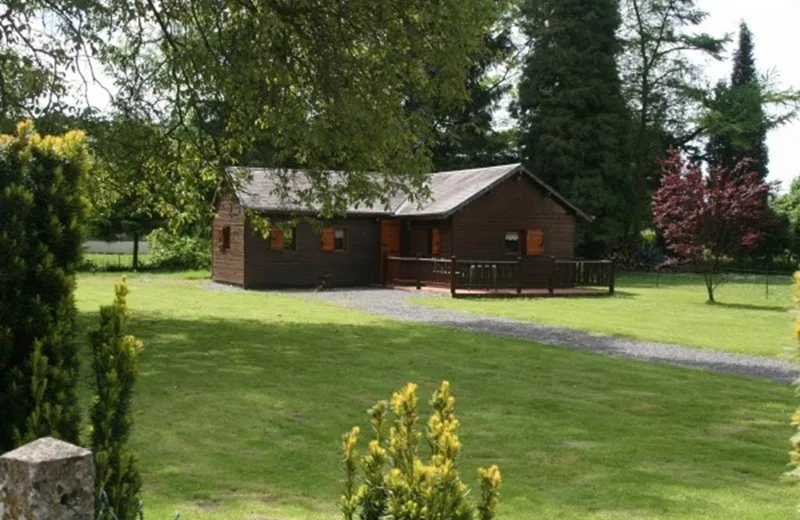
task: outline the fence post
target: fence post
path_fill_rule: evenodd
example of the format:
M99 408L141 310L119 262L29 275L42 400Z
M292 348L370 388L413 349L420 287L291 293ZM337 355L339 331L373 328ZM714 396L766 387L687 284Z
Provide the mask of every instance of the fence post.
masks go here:
M555 286L556 264L556 258L553 256L551 256L551 269L548 284L548 290L550 295L554 294Z
M421 291L421 264L420 260L421 256L419 252L416 255L415 267L416 289Z
M609 278L609 294L614 296L615 290L615 261L611 260L609 267L610 271Z
M389 252L383 252L381 259L382 264L381 265L381 283L385 288L388 284L389 272Z
M94 486L94 461L90 451L50 437L44 437L0 456L0 518L4 520L93 520L95 511Z
M522 295L522 256L517 256L517 286L516 290L518 295Z
M769 299L769 285L770 277L769 264L767 264L766 271L766 290L765 288L766 294L766 299Z
M451 298L456 296L456 267L457 263L455 254L451 258Z

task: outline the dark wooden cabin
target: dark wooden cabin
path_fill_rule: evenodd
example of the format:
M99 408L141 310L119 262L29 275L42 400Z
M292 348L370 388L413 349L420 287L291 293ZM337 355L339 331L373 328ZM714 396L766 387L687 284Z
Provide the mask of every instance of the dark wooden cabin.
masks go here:
M576 226L588 216L519 164L430 174L429 180L431 198L420 205L400 199L389 208L350 208L344 218L327 220L316 226L302 221L296 228L274 231L268 240L256 233L245 217L245 208L263 214L273 222L279 222L305 210L277 195L277 185L289 178L302 182L303 172L250 168L252 180L219 201L213 225L214 241L212 276L215 281L251 288L368 286L382 283L455 284L455 272L463 283L528 288L552 288L556 269L567 273L572 267L557 267L556 262L573 262ZM562 280L558 286L573 285L581 280ZM421 281L420 265L426 271Z

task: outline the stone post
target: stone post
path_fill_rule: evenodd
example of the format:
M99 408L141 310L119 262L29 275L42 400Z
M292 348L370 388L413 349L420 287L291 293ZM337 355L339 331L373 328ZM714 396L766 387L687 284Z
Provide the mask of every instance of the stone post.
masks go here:
M50 437L44 437L0 456L0 520L94 520L94 464L91 451L73 445Z

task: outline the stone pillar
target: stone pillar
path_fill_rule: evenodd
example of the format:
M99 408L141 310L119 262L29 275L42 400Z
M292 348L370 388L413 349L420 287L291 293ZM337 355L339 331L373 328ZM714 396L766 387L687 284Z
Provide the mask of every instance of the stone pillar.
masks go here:
M94 520L94 465L91 451L73 445L47 436L0 456L0 520Z

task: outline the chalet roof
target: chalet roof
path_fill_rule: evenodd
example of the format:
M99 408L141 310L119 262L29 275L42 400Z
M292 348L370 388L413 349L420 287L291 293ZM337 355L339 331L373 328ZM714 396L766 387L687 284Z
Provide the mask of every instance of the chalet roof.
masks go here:
M510 176L520 173L528 176L544 191L567 210L588 220L593 219L571 203L519 163L505 165L453 171L430 173L427 183L432 197L419 203L400 196L390 200L387 207L378 206L352 205L347 208L347 213L355 215L389 215L413 217L447 217L479 197ZM246 168L251 179L235 189L238 200L246 208L259 211L301 212L310 210L291 198L282 197L279 188L282 182L285 194L298 193L309 187L310 183L304 171L267 168ZM334 186L341 172L330 172L329 180Z

